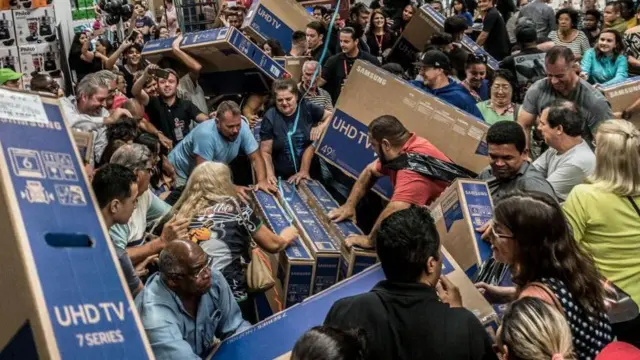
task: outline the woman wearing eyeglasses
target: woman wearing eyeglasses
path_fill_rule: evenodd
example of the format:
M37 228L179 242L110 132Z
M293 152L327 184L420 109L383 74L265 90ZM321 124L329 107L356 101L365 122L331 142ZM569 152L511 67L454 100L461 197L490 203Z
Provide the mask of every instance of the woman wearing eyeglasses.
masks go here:
M223 163L213 162L206 162L197 166L193 171L182 194L174 206L170 216L175 215L179 218L189 218L189 237L191 241L199 243L206 253L213 257L213 267L221 272L229 284L246 320L256 323L253 300L247 293L245 269L242 264L251 261L250 254L252 239L264 250L271 253L277 253L287 247L299 234L293 225L285 229L278 235L262 224L253 210L238 198L232 181L229 167Z
M477 106L484 118L485 122L491 125L497 122L506 120L511 121L516 121L519 108L519 106L513 102L514 87L515 81L513 74L508 70L504 69L500 69L495 72L493 81L490 88L490 92L491 96L489 100L478 103Z
M571 226L575 240L589 251L602 275L631 297L636 306L640 306L640 171L640 131L632 123L622 120L609 120L600 125L596 134L596 166L595 171L588 184L582 184L574 187L563 206L564 211ZM614 333L620 341L626 341L640 348L640 318L636 311L635 318L613 324Z
M510 266L516 288L500 288L482 283L476 285L490 300L508 302L517 298L536 297L553 306L564 315L572 332L574 348L578 359L594 358L613 338L610 322L605 312L604 291L600 275L592 258L575 240L560 205L548 195L536 192L516 192L500 200L495 208L490 239L494 256L497 261Z

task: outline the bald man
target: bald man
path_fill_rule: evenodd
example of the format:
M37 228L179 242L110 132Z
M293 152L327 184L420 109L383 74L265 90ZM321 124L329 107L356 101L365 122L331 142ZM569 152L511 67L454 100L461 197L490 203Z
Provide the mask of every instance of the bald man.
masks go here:
M183 240L175 240L168 244L160 254L159 261L159 272L149 278L145 287L136 299L136 304L156 359L198 359L205 358L212 348L214 338L224 339L236 333L248 329L251 325L243 319L240 310L226 281L220 272L212 268L212 257L208 255L195 243Z
M31 91L43 92L51 94L57 97L61 97L64 96L64 92L61 88L59 84L48 74L37 73L31 80L30 85Z

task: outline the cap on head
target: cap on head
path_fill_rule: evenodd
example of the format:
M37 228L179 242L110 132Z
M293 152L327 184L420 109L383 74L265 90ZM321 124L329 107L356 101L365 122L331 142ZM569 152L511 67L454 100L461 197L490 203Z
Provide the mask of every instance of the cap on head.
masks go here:
M0 85L4 85L7 81L18 80L24 75L21 73L16 72L13 70L9 68L0 68Z
M440 51L436 50L429 50L423 54L418 64L427 67L438 68L442 69L446 71L451 71L451 64L449 59L447 55Z

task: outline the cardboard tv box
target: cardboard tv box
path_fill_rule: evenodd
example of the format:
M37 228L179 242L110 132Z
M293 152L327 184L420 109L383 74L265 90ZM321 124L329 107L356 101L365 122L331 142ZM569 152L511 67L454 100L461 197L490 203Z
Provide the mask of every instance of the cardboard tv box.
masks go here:
M449 186L431 206L431 213L436 225L442 244L472 280L482 264L492 256L491 246L485 241L481 239L481 234L475 230L493 218L493 205L488 186L484 181L465 179L458 179Z
M277 359L286 359L299 337L310 328L322 324L331 307L337 300L367 292L385 278L380 264L376 264L362 272L322 292L307 299L299 304L257 324L250 329L226 339L212 356L213 360L242 359L268 360ZM462 296L463 306L474 314L483 324L489 333L495 335L498 323L497 317L491 306L477 290L472 283L447 252L443 249L443 267L442 274L447 276L459 289ZM273 341L274 334L278 334L277 341Z
M19 52L18 47L14 46L12 47L8 47L0 48L0 68L9 68L17 72L22 72L20 63L19 58Z
M83 170L82 160L73 145L72 133L66 125L60 103L52 97L40 97L31 92L0 90L0 226L3 230L3 246L0 255L0 287L4 293L4 300L0 302L0 359L153 359L152 353L96 202Z
M489 164L488 147L485 138L489 125L483 121L424 92L408 83L369 63L357 59L352 69L336 105L332 120L316 148L316 153L353 178L357 178L367 165L377 158L368 138L368 125L376 118L383 115L392 115L398 118L408 130L429 141L455 163L475 173L479 173ZM382 177L374 187L374 191L386 198L390 198L393 192L391 183L388 177Z
M48 43L57 43L56 20L53 4L52 5L31 10L13 10L15 29L17 40L17 45L30 45Z
M606 98L610 104L613 112L621 112L638 100L638 94L640 94L640 76L636 76L619 83L602 87L602 90ZM637 113L628 120L633 123L633 124L640 128L640 113Z
M285 69L253 43L240 31L234 28L225 27L185 34L180 48L195 58L203 66L199 82L205 93L226 94L259 93L269 92L273 80L290 76ZM152 62L156 63L164 57L172 57L172 45L174 38L151 41L145 44L142 54Z
M277 273L277 277L282 287L281 297L283 307L287 308L300 302L311 295L312 285L315 272L315 262L311 253L300 238L296 238L280 255ZM286 227L291 226L291 222L288 217L285 211L279 204L275 197L262 191L255 191L254 195L261 216L266 223L275 233L279 233ZM271 301L270 305L272 310L277 309Z
M410 21L392 49L392 51L389 56L390 61L399 63L406 68L413 66L412 64L417 60L417 53L421 52L429 42L433 34L437 32L444 32L444 25L445 17L436 11L428 5L419 8ZM472 54L487 56L487 64L491 69L496 70L499 68L499 62L488 54L485 50L476 43L469 37L465 35L461 42L462 46Z
M258 40L261 44L270 39L278 40L287 54L291 50L293 32L298 30L303 31L306 29L306 25L315 20L307 11L294 0L258 0L253 2L246 14L241 30L246 31L249 35Z
M364 235L361 229L351 220L347 220L336 223L331 220L328 215L330 211L339 207L337 202L324 187L324 186L317 181L313 180L308 180L299 186L299 192L317 217L334 238L338 239L341 246L341 256L342 256L338 280L340 281L360 272L373 265L377 262L377 253L373 250L368 250L357 247L347 248L344 244L344 240L351 235Z
M300 82L302 77L303 70L303 66L306 61L311 60L311 58L302 56L297 57L289 56L284 57L275 57L274 60L278 62L291 76L296 82Z
M315 294L335 284L337 281L341 257L339 244L323 226L320 220L304 201L294 186L286 182L282 181L280 185L279 197L282 204L293 220L316 262L315 271L312 289L312 294Z

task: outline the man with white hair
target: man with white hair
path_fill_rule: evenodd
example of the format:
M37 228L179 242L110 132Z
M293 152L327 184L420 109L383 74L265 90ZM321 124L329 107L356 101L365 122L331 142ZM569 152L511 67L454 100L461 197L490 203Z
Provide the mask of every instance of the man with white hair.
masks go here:
M145 238L147 226L155 222L171 210L170 206L155 195L149 188L150 179L154 170L153 161L150 150L146 146L138 144L128 144L119 148L110 159L110 163L120 164L133 171L137 178L138 192L137 201L132 215L127 224L115 224L109 229L110 235L115 246L126 250L134 265L143 261L148 257L158 254L167 244L176 239L186 239L189 219L179 219L173 218L165 224L162 233L159 238L151 240Z
M317 75L316 78L312 83L313 76L319 64L316 60L310 60L303 63L301 81L298 85L299 91L303 94L305 94L305 98L310 102L323 108L328 111L333 112L333 108L330 93L316 85L321 74L320 71Z

